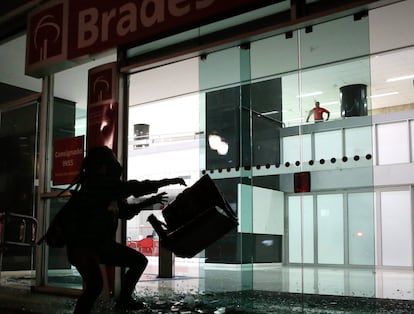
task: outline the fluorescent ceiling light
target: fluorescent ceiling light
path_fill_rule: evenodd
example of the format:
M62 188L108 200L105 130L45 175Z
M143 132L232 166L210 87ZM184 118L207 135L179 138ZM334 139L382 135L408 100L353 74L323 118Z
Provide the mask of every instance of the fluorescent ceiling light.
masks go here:
M371 95L370 98L376 98L390 96L395 95L400 93L397 92L388 92L390 93L385 93L381 94Z
M296 96L297 98L301 98L313 96L320 95L324 93L321 91L317 91L313 92L304 94L301 94Z
M386 82L392 82L399 81L403 80L412 79L414 78L414 74L410 75L409 75L397 77L391 78L386 80Z
M280 112L276 110L275 110L273 111L271 111L262 113L260 114L265 116L267 115L276 114Z

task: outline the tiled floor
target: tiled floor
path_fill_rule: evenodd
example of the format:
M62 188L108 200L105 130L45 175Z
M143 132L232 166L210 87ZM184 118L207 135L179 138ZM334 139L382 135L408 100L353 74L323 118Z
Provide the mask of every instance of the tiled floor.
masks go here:
M278 264L240 265L206 264L196 259L175 259L175 276L171 278L158 278L158 259L150 258L149 266L137 286L136 295L148 303L153 313L171 313L173 309L180 313L331 313L414 313L414 302L413 298L414 276L413 271L360 269L286 267ZM6 273L1 276L1 288L9 286L28 286L33 283L31 273ZM67 273L54 273L54 278L58 278L61 285L66 279L71 287L80 287L81 282L75 272ZM101 303L97 306L96 313L106 313L107 304ZM62 302L69 314L75 300ZM198 308L186 306L186 300L198 304Z
M171 279L158 279L158 261L152 258L143 277L137 286L137 292L159 292L163 291L182 292L190 291L197 292L214 292L250 290L312 294L392 299L405 300L414 300L414 270L366 269L349 268L309 267L289 267L278 264L270 264L246 265L242 266L238 265L210 264L201 262L195 259L188 260L182 259L175 259L175 277Z

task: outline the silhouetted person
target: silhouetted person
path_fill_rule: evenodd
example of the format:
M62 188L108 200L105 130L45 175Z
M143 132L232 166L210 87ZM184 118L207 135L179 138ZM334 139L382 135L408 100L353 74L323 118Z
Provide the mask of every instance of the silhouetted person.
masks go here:
M308 122L312 114L315 122L329 121L330 113L327 109L320 107L320 105L319 101L316 101L315 103L315 107L309 111L309 113L307 117L306 122ZM323 117L324 112L327 115L325 120Z
M103 288L103 280L99 264L124 267L128 269L125 274L125 280L116 304L116 308L128 310L141 309L144 303L133 299L132 294L139 279L147 266L148 260L144 255L137 251L115 241L116 219L130 219L140 212L144 207L166 201L166 193L160 193L138 204L127 204L126 198L132 196L137 197L157 192L158 188L173 184L186 185L182 178L165 179L156 181L152 180L136 181L138 180L120 181L122 168L111 150L107 146L93 148L89 151L83 162L82 169L77 187L73 193L80 205L76 207L76 223L68 224L67 228L72 229L67 240L67 250L69 262L75 266L82 277L84 285L83 291L77 302L74 313L89 313Z

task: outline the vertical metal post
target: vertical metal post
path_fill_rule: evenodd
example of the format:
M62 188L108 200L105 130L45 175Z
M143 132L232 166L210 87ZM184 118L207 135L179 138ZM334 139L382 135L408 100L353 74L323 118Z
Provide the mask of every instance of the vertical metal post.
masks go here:
M2 267L3 259L4 240L5 226L5 222L6 221L2 222L3 218L5 221L5 214L0 213L0 282L1 280ZM1 285L1 281L0 283Z
M161 246L159 248L159 261L158 278L173 278L175 275L175 257L173 253L165 248Z
M39 223L38 234L40 235L45 232L46 224L48 217L47 202L42 198L42 194L50 191L50 184L51 168L49 154L50 156L50 150L49 146L51 142L52 133L51 131L53 114L52 110L53 98L53 76L43 77L41 98L39 114L39 149L38 153L39 157L38 162L38 181L36 218ZM35 286L44 286L47 284L48 254L48 250L47 246L43 245L36 248L36 275Z

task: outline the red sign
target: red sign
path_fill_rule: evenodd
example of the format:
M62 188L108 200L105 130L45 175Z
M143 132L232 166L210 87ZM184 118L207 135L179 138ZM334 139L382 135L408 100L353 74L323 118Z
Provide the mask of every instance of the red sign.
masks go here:
M26 65L27 75L39 76L51 73L62 68L72 66L74 62L63 62L67 60L79 60L78 58L85 55L98 53L108 49L127 44L139 44L188 30L212 22L282 1L282 0L240 0L234 1L224 0L84 0L55 0L31 13L28 23L28 35Z
M45 73L45 69L48 69L48 73L52 73L69 66L66 61L67 59L67 5L66 0L61 0L57 1L52 1L40 9L33 11L29 19L28 24L26 50L26 73L40 78Z
M88 94L87 115L87 148L98 146L106 146L116 151L117 147L118 104L117 99L117 91L118 77L117 64L115 62L99 66L89 70Z
M70 6L69 22L76 21L70 28L68 51L69 58L75 58L89 53L103 50L125 44L132 43L136 44L156 39L162 36L170 35L211 22L230 15L235 12L241 12L270 4L279 1L260 0L239 0L235 1L223 0L130 0L105 1L86 0L80 1L71 1Z
M84 136L78 136L80 137L75 137L58 140L54 141L53 164L53 184L55 185L72 184L78 176L81 169L82 162L84 157Z

